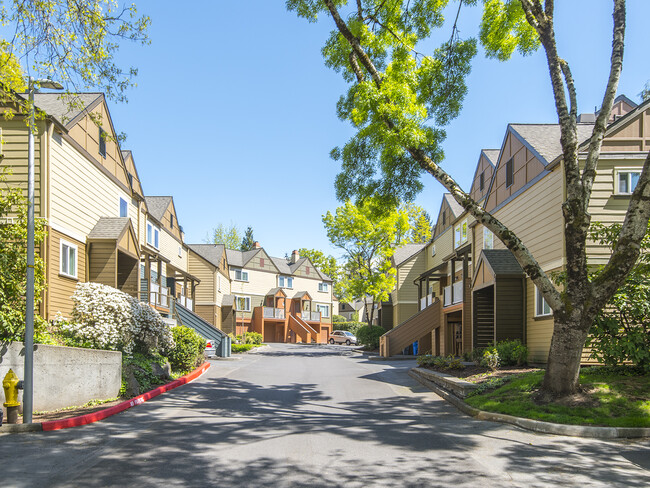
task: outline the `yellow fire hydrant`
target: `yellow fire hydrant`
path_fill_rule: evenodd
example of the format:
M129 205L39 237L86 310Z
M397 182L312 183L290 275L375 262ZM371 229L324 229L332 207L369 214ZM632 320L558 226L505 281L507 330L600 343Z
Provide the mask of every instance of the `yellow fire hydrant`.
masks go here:
M12 369L10 369L3 380L3 386L6 401L2 404L7 408L7 423L12 424L17 423L18 417L18 411L20 404L18 400L18 386L20 381Z

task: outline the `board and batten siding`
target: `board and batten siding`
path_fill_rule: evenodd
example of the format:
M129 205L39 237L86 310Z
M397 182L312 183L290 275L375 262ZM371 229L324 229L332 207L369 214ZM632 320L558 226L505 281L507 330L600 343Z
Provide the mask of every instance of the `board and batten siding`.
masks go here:
M426 269L429 270L442 264L445 257L449 255L454 251L453 244L453 228L451 226L435 239L432 245L427 246L427 264ZM433 257L431 246L435 246L436 252Z
M50 223L85 236L93 229L100 217L119 217L119 210L120 198L125 199L130 207L129 211L133 227L137 229L137 220L133 221L133 217L138 214L130 196L106 175L71 146L64 138L59 144L55 141L51 144L50 155Z
M219 269L214 275L213 279L216 292L216 302L218 306L222 306L224 295L231 295L231 287L230 278L224 273Z
M61 312L66 317L70 317L72 312L73 304L71 298L76 288L77 283L85 281L86 265L86 253L85 244L51 228L48 228L48 234L49 258L46 264L46 277L47 281L46 298L47 309L45 319L53 319L57 312ZM77 246L77 280L60 274L60 251L61 239Z

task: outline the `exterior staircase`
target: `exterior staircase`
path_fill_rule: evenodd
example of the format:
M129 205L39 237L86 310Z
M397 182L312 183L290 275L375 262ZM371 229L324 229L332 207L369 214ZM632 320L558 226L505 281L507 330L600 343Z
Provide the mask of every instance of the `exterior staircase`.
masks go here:
M438 297L432 304L389 331L380 338L380 355L383 357L389 357L401 353L403 349L416 341L420 342L420 351L425 352L431 349L431 332L440 325L441 309L441 303Z
M317 340L318 334L309 324L300 317L290 314L288 322L289 327L296 335L298 337L305 343L310 343Z
M174 315L179 324L193 329L204 338L211 341L215 344L217 357L230 357L231 351L231 340L229 336L222 331L218 329L184 306L176 303L174 309Z

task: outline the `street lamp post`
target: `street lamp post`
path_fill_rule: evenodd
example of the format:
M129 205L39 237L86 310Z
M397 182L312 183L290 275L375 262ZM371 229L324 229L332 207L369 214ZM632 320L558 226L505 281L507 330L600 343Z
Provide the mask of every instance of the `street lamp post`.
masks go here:
M56 82L49 80L35 80L29 76L28 92L29 96L28 158L28 201L27 230L27 261L26 284L25 346L23 406L23 423L32 423L33 403L33 351L34 329L34 294L35 234L34 159L34 142L35 112L34 101L35 83L40 88L47 88L60 90L64 87Z

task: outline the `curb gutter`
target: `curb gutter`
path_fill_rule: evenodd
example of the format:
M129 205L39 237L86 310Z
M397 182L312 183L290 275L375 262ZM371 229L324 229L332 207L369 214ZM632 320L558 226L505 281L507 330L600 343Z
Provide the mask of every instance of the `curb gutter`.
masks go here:
M71 418L28 424L5 424L0 427L0 434L5 433L33 432L42 431L51 431L80 426L99 421L135 406L139 405L153 398L178 387L191 382L205 373L210 366L210 362L205 362L201 366L190 373L166 384L114 406L95 412Z
M469 405L461 399L425 378L418 370L418 368L409 369L408 375L440 396L464 413L479 420L493 421L515 425L524 429L540 433L602 439L637 438L650 437L650 428L584 426L553 423L480 410Z

